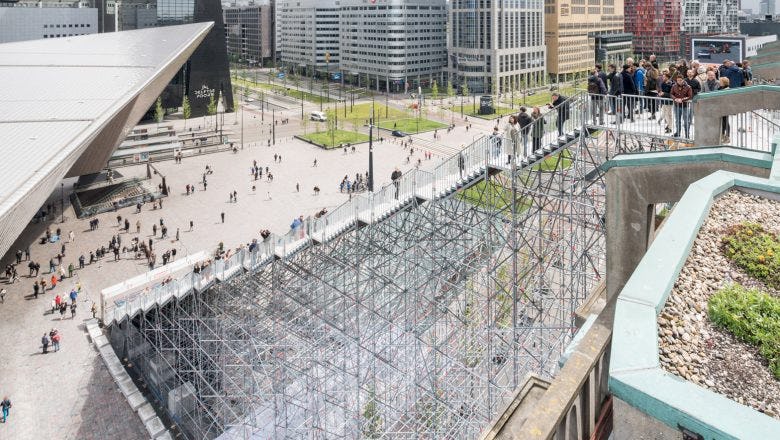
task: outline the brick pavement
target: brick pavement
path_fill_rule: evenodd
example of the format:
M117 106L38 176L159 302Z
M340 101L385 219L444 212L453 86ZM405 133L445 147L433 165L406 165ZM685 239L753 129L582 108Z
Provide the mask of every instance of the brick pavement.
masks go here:
M172 239L154 239L157 254L176 247L178 255L204 250L211 251L222 240L226 246L235 246L257 236L261 227L285 234L294 216L309 215L324 207L331 209L348 200L348 194L338 193L338 185L345 174L365 173L367 167L368 145L358 145L356 153L343 154L340 150L326 151L288 138L274 147L248 147L236 154L224 153L187 158L179 165L171 161L155 164L172 188L172 196L164 199L162 210L151 210L147 203L139 215L130 208L100 215L100 228L94 232L89 230L88 219L76 220L72 209L66 209L64 223L50 223L51 229L61 228L64 237L72 230L76 235L74 243L66 243L65 267L72 261L76 267L78 256L109 242L112 235L118 234L116 215L130 219L131 233L121 234L123 245L136 236L148 242L152 223L163 217ZM7 394L14 404L7 424L0 425L0 439L65 439L146 438L143 427L118 390L86 335L83 322L91 316L89 309L102 289L145 271L145 261L126 259L114 262L112 256L76 272L75 279L67 279L36 299L31 299L33 279L27 277L26 261L19 266L20 281L12 285L0 284L9 291L4 304L0 304L0 369L0 394ZM47 224L31 224L3 259L3 267L12 260L16 250L30 246L33 260L41 263L41 275L46 277L49 259L58 253L61 243L40 245L38 241ZM387 184L394 166L406 170L413 166L404 164L407 153L396 143L386 142L375 146L377 184ZM45 314L56 292L65 297L77 280L83 285L76 318L59 321L59 315ZM63 336L61 352L41 355L40 336L56 326ZM248 172L253 160L271 169L275 181L252 181ZM202 191L201 174L208 163L216 172L208 178L208 191ZM145 166L120 168L123 175L145 174ZM184 188L188 182L199 188L194 195L186 196ZM228 203L228 192L238 191L238 203ZM432 168L440 159L424 162L424 168ZM282 154L282 163L273 163L273 154ZM141 220L141 234L135 234L135 222ZM315 197L312 189L316 184L323 190ZM174 241L176 228L180 229L181 241ZM194 221L196 230L189 232L189 219ZM222 211L227 215L223 225L218 217ZM59 189L51 198L59 204ZM300 183L301 191L295 192L295 183ZM319 166L311 166L315 157Z

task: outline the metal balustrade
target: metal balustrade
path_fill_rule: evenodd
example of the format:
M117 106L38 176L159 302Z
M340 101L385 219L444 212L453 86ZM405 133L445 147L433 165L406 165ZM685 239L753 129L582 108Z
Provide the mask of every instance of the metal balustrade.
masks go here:
M513 161L516 168L536 167L544 158L564 149L577 140L583 128L606 129L623 136L632 135L651 138L655 149L669 149L673 142L691 142L695 114L687 137L682 126L680 136L674 139L676 117L682 112L689 111L692 106L687 105L675 115L674 104L671 99L631 95L609 96L578 93L557 107L548 109L540 118L519 129L519 135L514 139L502 136L482 136L458 153L446 159L431 171L412 170L403 174L401 178L371 193L356 195L330 212L318 218L311 216L304 219L300 226L281 235L273 234L269 238L255 240L257 247L252 253L243 248L226 260L219 260L189 281L177 280L171 283L177 286L145 293L138 299L128 300L115 309L116 318L131 315L135 310L168 297L172 289L180 296L192 289L203 289L216 279L223 281L244 270L255 271L273 258L287 258L314 242L326 243L358 224L371 224L383 220L414 199L429 200L447 197L463 186L477 179L492 168L498 171L510 170ZM728 141L740 148L766 150L770 147L772 137L780 132L780 122L776 111L758 111L728 116ZM620 153L630 152L630 148L622 147ZM667 131L667 125L671 125L671 132Z

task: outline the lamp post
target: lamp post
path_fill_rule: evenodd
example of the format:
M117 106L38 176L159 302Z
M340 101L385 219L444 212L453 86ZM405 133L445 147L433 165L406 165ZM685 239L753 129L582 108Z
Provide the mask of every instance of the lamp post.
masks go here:
M273 118L272 125L272 142L274 146L275 144L275 125L276 127L275 118L275 109L272 109L272 120Z
M369 174L367 183L369 192L373 193L374 189L373 168L373 131L374 115L373 106L372 106L370 118L369 122Z
M61 182L61 223L64 223L64 184L65 183Z

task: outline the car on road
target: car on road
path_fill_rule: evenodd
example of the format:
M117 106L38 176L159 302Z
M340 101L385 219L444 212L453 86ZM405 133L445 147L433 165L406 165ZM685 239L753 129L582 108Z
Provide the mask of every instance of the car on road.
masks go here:
M398 130L393 130L392 133L393 136L398 137L404 137L408 136L403 132Z
M325 113L319 111L315 111L311 113L310 118L311 120L319 122L327 122L327 117Z

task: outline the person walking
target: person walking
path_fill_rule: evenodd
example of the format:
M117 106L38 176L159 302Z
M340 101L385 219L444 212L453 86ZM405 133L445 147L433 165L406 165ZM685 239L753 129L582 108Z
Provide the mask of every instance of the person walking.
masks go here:
M672 107L673 101L671 95L671 91L673 84L668 73L666 72L662 74L659 87L659 97L664 99L661 102L661 119L663 119L666 126L665 131L666 134L671 133L671 128L673 124Z
M522 153L524 157L528 156L527 146L528 144L528 139L531 128L531 125L533 121L531 117L528 115L526 107L522 106L520 108L520 113L518 114L516 119L520 133L523 145L523 149Z
M75 236L74 232L72 230L70 231L69 232L69 242L72 243L74 242Z
M56 287L57 282L57 278L56 275L52 275L51 280L51 290L54 290Z
M180 231L178 227L177 227L175 236L175 240L178 241L180 240Z
M189 223L189 230L191 233L194 229L194 224L193 220L190 220Z
M55 352L58 352L60 348L61 335L59 333L56 329L53 329L51 334L50 332L52 345Z
M97 307L96 302L93 302L92 306L91 307L91 312L94 320L95 317L96 318L97 311Z
M74 319L75 317L77 305L77 304L75 301L71 303L70 307L71 315L71 319Z
M140 220L137 220L136 225L136 233L139 234L141 230L141 224Z
M555 92L551 95L553 100L547 106L552 109L556 109L557 113L557 127L559 136L563 136L564 132L564 126L569 117L569 104L570 103L566 102L568 98L564 96L557 92Z
M42 352L43 354L47 354L48 353L48 349L50 342L48 335L45 332L41 339L42 348Z
M220 215L221 219L221 221L224 225L225 217L225 213L223 212L222 211Z
M515 115L510 115L505 126L504 131L504 136L511 140L512 144L507 152L507 160L506 165L510 165L512 163L512 159L516 152L520 142L520 128Z
M536 152L542 148L541 143L542 138L544 134L544 129L545 121L541 114L539 107L534 107L532 110L531 116L534 122L532 129L532 152Z
M59 310L61 317L60 315L60 320L62 320L68 308L67 302L66 301L62 301L64 302L61 302Z
M598 120L598 125L604 125L604 104L603 99L607 92L607 90L601 79L598 75L598 72L595 68L591 73L587 80L587 89L590 100L590 111L592 123L596 125Z
M2 408L2 423L6 423L8 418L10 408L12 407L12 403L11 402L7 396L4 396L2 402L0 402L0 408Z
M721 123L721 143L726 144L730 143L730 131L729 116L722 116ZM730 88L730 79L724 76L719 79L719 85L718 90L726 90Z

